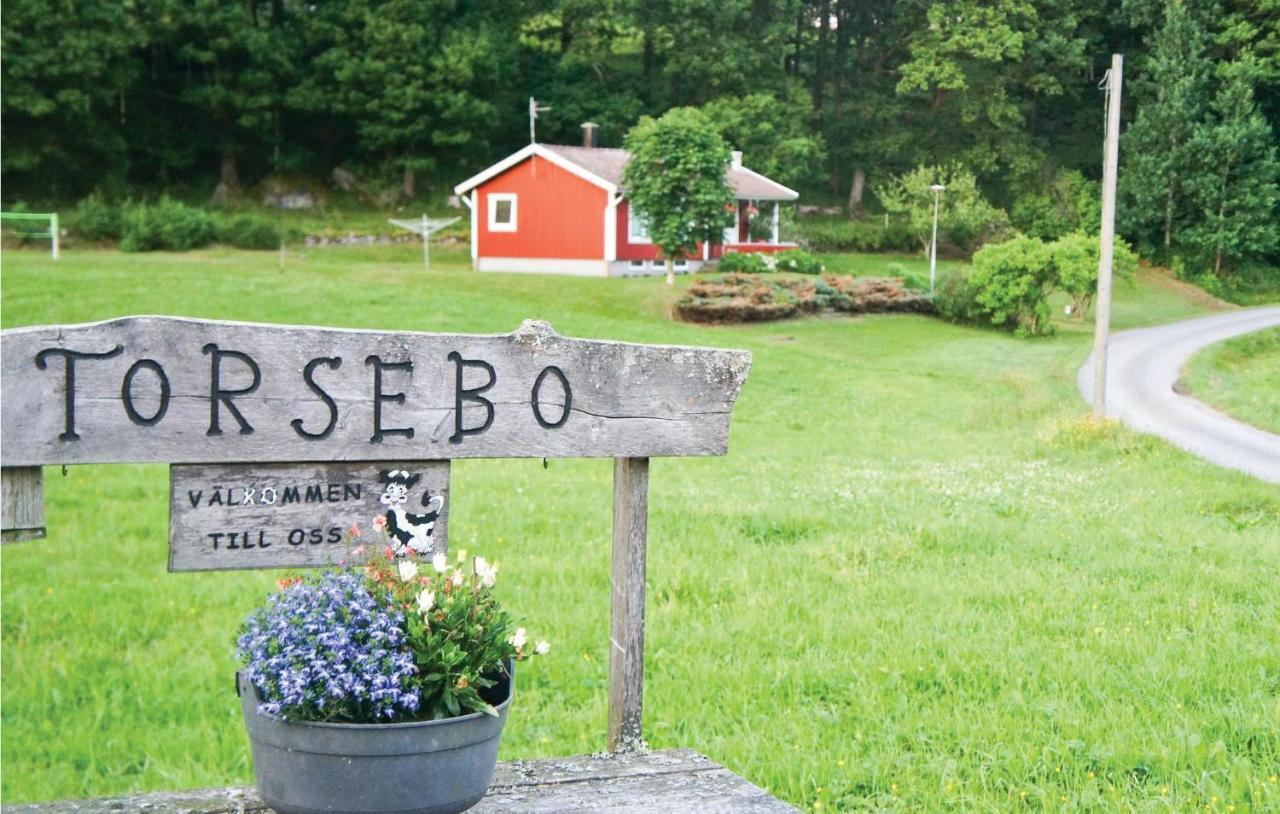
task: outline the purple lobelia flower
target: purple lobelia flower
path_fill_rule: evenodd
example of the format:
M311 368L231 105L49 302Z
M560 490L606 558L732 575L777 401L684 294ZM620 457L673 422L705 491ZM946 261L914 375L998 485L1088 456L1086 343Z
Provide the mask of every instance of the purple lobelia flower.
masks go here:
M350 571L330 571L291 585L269 598L267 604L248 617L237 640L238 655L246 665L245 674L264 699L258 710L289 719L373 723L412 715L419 708L420 696L412 681L416 671L412 654L406 646L403 614L377 601L366 588L363 577Z

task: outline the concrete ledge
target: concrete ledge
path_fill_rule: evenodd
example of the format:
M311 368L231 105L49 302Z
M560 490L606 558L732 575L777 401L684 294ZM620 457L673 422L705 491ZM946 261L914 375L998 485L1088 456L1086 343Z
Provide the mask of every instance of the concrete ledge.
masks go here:
M636 755L589 755L499 764L487 797L471 811L477 814L566 814L596 812L690 814L793 814L797 809L773 797L751 783L690 749L675 749ZM4 806L6 814L117 814L124 812L145 812L149 814L246 814L271 811L262 804L251 785L227 788L128 795L119 797Z

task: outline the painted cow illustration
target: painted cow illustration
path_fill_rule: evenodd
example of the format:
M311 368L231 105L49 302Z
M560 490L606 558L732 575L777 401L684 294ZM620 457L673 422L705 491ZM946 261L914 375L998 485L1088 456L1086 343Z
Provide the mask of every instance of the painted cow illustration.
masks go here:
M440 516L445 500L443 495L433 495L425 490L420 501L425 510L422 514L406 512L410 490L422 479L420 474L411 474L404 470L382 470L379 475L379 482L385 485L379 501L389 508L385 514L387 531L395 556L405 556L410 550L421 556L431 556L434 552L433 534L435 525Z

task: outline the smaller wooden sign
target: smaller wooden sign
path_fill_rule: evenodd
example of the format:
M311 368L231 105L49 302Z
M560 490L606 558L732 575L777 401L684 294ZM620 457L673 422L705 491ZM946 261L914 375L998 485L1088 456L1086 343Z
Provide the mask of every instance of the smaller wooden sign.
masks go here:
M449 461L402 462L387 463L366 462L326 463L178 465L171 466L170 541L169 571L188 571L319 566L344 561L355 546L392 547L399 555L411 550L422 557L447 550L447 522L449 507Z

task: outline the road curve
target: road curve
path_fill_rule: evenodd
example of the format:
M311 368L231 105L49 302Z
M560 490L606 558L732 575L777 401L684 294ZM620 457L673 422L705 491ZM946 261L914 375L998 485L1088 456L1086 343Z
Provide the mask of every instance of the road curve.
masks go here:
M1158 435L1186 450L1220 466L1236 469L1267 481L1280 483L1280 436L1237 421L1191 397L1173 390L1186 361L1200 349L1242 334L1280 325L1280 305L1230 311L1212 316L1114 334L1109 343L1106 414L1142 432ZM1078 373L1078 388L1086 400L1092 401L1092 355ZM1280 371L1277 371L1277 398L1280 398Z

